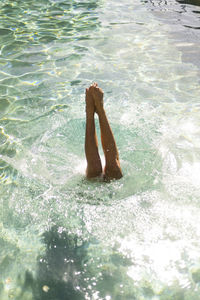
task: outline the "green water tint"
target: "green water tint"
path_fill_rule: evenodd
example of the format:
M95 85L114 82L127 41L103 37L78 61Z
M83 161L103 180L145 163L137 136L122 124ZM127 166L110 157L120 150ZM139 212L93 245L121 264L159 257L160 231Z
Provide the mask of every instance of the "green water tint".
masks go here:
M117 1L100 2L94 1L41 1L37 3L30 1L6 1L0 3L1 26L0 31L0 181L0 250L0 299L5 300L11 299L30 300L99 299L130 300L198 300L200 295L199 224L199 193L200 189L199 174L199 83L197 79L198 70L192 65L182 63L181 55L168 38L168 27L157 22L139 1L135 1L133 5L126 1L122 4ZM85 168L84 146L85 124L84 89L95 79L105 90L105 106L118 145L124 177L120 180L108 183L87 181L84 176Z

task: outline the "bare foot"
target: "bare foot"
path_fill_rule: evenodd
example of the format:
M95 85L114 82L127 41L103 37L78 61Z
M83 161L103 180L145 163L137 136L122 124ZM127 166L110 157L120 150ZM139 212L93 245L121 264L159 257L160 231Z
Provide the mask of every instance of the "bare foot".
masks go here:
M97 83L93 83L90 88L92 95L94 100L95 110L97 113L98 114L102 112L103 108L103 98L104 94L102 89L98 87L98 84Z
M92 116L90 117L94 116L95 108L93 97L91 88L92 87L86 89L85 97L86 107L86 112L87 116Z

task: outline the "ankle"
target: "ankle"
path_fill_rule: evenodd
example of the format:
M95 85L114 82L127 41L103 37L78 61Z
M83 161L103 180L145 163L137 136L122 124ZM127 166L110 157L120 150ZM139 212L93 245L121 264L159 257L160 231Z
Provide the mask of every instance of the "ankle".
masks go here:
M86 118L89 119L94 119L94 110L86 109Z
M105 112L104 107L102 107L97 109L96 110L97 114L100 115L105 115Z
M102 109L97 111L97 112L99 119L104 118L106 115L106 113L103 107Z

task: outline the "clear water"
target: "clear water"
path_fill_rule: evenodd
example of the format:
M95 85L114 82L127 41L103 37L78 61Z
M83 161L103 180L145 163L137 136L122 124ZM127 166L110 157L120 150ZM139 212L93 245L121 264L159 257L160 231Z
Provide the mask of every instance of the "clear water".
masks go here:
M31 300L101 299L110 300L196 300L200 299L200 158L200 102L199 69L193 58L184 59L184 49L193 49L193 57L198 53L195 42L184 38L185 26L180 22L170 23L160 17L166 10L149 9L151 4L137 0L81 1L46 0L34 1L15 1L1 0L0 7L0 177L1 182L0 241L0 299ZM94 80L105 90L105 105L118 145L124 176L121 180L109 183L85 181L84 133L85 126L84 90ZM171 0L163 4L176 15L174 7L182 9L182 4Z

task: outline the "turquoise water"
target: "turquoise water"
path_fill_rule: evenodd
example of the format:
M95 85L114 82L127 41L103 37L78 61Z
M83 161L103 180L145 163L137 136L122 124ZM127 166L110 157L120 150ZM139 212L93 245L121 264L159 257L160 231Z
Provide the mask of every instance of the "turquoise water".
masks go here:
M199 203L200 187L200 107L199 68L192 59L185 59L185 49L195 49L195 42L179 39L176 34L184 35L185 27L178 23L176 29L166 22L161 22L158 12L152 12L144 2L111 0L107 1L63 1L59 0L23 1L2 0L0 4L0 182L1 205L0 222L0 299L31 300L70 300L74 299L111 300L200 300L200 207ZM109 183L89 182L84 177L85 168L84 145L85 122L84 89L96 80L105 92L105 106L118 146L124 177L120 180Z

